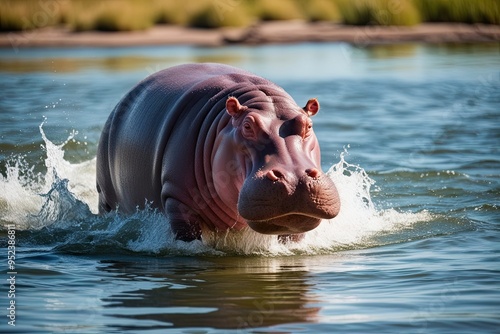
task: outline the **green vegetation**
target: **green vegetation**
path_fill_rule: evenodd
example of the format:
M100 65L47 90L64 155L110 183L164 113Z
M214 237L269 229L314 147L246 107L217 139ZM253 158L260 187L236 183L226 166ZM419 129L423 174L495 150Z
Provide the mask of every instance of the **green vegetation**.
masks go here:
M296 1L290 0L259 0L254 2L254 11L259 19L263 21L289 20L298 19L303 19L305 15L304 14L297 5Z
M103 31L119 31L144 30L156 24L172 24L203 28L212 28L234 26L246 26L259 21L284 20L298 19L312 21L322 21L337 22L350 25L413 25L423 22L451 22L500 24L500 2L496 0L320 0L200 0L193 1L181 0L0 0L0 31L16 31L55 26L64 26L74 31L98 30Z
M476 0L472 1L468 0L417 0L419 1L414 1L416 6L421 14L422 20L426 22L457 22L473 24L473 23L500 24L500 2L497 0Z
M397 0L393 1L387 0L360 0L356 1L342 0L338 0L337 2L341 15L343 24L352 25L389 25L410 26L420 23L420 14L414 5L414 1L410 0Z
M318 21L329 21L340 22L342 18L339 11L337 4L335 4L339 1L325 0L297 0L304 14L308 20L313 22Z
M124 2L120 0L108 0L104 1L94 0L86 0L85 2L81 1L75 1L65 2L72 5L71 10L68 10L63 16L70 26L72 30L77 31L95 30L104 31L126 31L143 30L149 28L154 24L154 20L145 20L144 17L149 17L152 13L139 1L127 1L128 6L123 6Z
M187 21L188 26L200 28L214 28L232 26L236 27L239 26L247 26L253 22L251 18L243 7L239 8L232 8L216 7L213 3L208 4L193 13Z

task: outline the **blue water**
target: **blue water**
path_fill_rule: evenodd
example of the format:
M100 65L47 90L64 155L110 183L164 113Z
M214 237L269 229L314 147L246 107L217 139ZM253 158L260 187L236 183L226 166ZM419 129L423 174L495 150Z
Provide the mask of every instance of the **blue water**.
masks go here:
M357 48L344 44L298 44L212 48L182 47L40 49L0 50L0 239L1 254L0 332L19 333L364 333L497 333L500 323L500 49L498 44L434 45L407 44ZM321 145L323 170L337 183L343 207L339 217L323 223L298 243L281 244L274 237L248 232L214 235L193 243L176 242L162 213L147 209L128 217L115 214L96 216L95 153L101 130L113 106L135 83L157 70L183 62L222 62L249 70L282 86L301 104L316 96L322 108L314 118L314 128ZM15 235L15 263L8 263L9 235ZM15 327L8 324L12 300L15 306ZM15 275L13 287L7 280ZM8 294L14 286L15 297Z

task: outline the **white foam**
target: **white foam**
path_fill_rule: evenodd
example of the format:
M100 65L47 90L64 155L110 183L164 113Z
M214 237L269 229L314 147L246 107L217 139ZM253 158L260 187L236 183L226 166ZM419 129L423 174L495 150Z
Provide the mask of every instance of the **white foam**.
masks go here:
M32 168L26 168L27 165L21 156L16 159L8 161L6 168L6 176L0 175L0 219L8 223L15 223L19 228L23 229L28 228L29 221L28 219L29 215L35 214L40 210L43 200L39 195L40 191L43 191L40 186L40 174L35 175Z
M79 133L73 130L67 139L62 144L56 145L47 138L43 129L44 121L39 127L42 138L44 141L46 154L45 164L47 168L45 183L51 185L54 181L54 175L58 175L62 179L69 179L68 188L74 194L76 198L86 203L94 214L98 212L98 196L96 188L96 158L79 163L73 164L64 159L64 146L74 138Z
M128 217L115 213L97 217L97 193L95 186L96 159L74 164L64 159L64 147L77 133L72 133L64 143L57 145L51 142L43 132L43 122L40 126L40 132L45 144L47 174L33 174L33 169L21 158L8 162L6 176L0 175L0 219L7 223L15 223L18 229L38 229L49 226L67 231L67 237L57 245L71 248L76 245L85 251L88 247L117 247L131 251L159 254L218 254L222 252L234 254L254 254L270 256L301 254L323 254L341 250L373 246L369 241L373 236L409 228L415 223L429 220L433 217L426 210L418 213L400 212L394 209L377 210L371 198L374 182L360 166L350 164L345 160L346 152L340 154L340 161L326 173L336 184L341 200L341 209L338 216L330 220L324 220L318 228L307 233L301 241L282 243L274 236L260 234L248 229L241 232L204 233L204 240L188 243L176 240L163 214L153 209L140 210Z
M37 229L45 226L64 216L70 214L76 210L76 204L85 203L93 212L97 212L97 192L95 188L95 159L81 163L73 164L64 159L64 152L63 147L78 133L74 130L64 143L57 145L48 140L43 130L44 120L39 127L44 144L43 148L46 153L45 165L48 171L44 174L33 172L35 166L30 166L22 156L18 156L9 160L6 165L6 176L0 174L0 219L8 223L15 223L17 229ZM70 192L71 196L61 196L61 191ZM54 198L48 199L57 195L57 200Z

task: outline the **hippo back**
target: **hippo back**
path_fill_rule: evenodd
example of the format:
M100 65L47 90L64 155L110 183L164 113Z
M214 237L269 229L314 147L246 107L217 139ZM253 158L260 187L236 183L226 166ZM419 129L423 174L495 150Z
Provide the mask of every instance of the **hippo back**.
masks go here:
M271 82L247 72L230 66L218 64L187 64L159 71L141 82L125 95L112 112L104 126L97 152L97 187L99 194L99 212L113 210L119 205L120 211L129 213L144 206L146 202L152 202L152 206L163 209L165 198L174 193L187 203L193 202L187 198L196 196L195 190L199 188L200 177L196 171L205 168L195 166L204 163L200 156L211 155L210 149L219 131L231 121L225 110L225 101L230 96L241 96L258 87L291 99L281 88Z

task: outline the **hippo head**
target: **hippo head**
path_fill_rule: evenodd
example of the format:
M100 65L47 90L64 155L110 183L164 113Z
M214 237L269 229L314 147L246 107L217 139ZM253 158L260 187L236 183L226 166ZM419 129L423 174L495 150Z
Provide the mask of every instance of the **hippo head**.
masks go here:
M280 95L271 97L267 93L263 96L253 97L249 99L244 96L228 98L226 102L227 113L231 116L232 128L231 132L234 154L241 174L236 186L239 190L237 206L238 214L255 231L265 234L297 234L309 231L317 227L323 219L334 218L340 211L340 202L338 192L332 180L321 171L319 144L313 131L311 117L319 111L319 102L315 99L310 99L304 108L300 108L290 97Z

